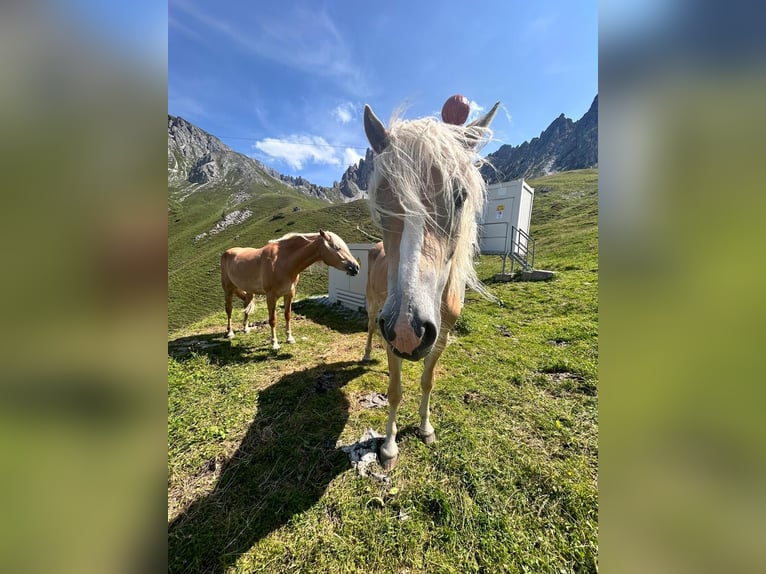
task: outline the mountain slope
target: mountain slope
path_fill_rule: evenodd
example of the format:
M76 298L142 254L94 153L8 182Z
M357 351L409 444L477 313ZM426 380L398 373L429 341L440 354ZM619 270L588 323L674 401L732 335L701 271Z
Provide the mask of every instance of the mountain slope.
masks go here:
M336 190L315 185L303 179L284 176L253 159L233 150L224 144L219 139L180 117L168 115L168 185L191 194L199 188L194 186L206 184L217 184L244 191L246 187L254 185L272 187L279 183L293 188L307 195L327 201L338 201L341 197Z
M270 186L276 180L263 166L253 159L232 150L217 138L195 126L182 118L168 115L168 185L201 184L219 183L233 186L254 183Z

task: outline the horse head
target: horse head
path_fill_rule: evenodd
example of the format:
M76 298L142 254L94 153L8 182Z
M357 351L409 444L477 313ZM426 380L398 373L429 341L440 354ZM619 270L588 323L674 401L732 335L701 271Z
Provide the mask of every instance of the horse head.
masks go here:
M359 264L349 250L345 242L339 236L334 233L320 229L319 233L320 243L320 254L322 261L328 265L344 271L351 276L357 275L359 271Z
M489 113L466 126L449 125L430 118L408 121L393 120L388 130L375 115L369 106L365 107L364 124L367 137L376 154L374 174L369 186L370 207L373 219L382 230L385 249L388 259L388 283L387 298L378 316L379 331L397 356L416 361L430 354L442 327L443 303L455 320L459 314L466 284L482 290L473 268L473 258L477 244L477 220L484 205L485 185L477 166L479 159L477 150L490 134L488 128L500 104L495 104Z

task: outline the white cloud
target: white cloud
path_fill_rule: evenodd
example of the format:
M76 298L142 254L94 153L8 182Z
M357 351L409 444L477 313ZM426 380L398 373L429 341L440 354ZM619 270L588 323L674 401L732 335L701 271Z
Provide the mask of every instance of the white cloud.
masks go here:
M466 124L478 119L485 110L485 108L473 100L469 100L469 114L467 119Z
M508 110L504 104L501 104L500 107L504 113L509 124L512 123L512 117Z
M354 117L356 110L356 106L351 102L346 102L339 105L333 110L332 114L339 122L343 124L347 124L351 122Z
M318 164L341 165L341 161L338 156L338 150L333 147L321 136L303 135L291 135L285 138L266 138L253 144L255 148L273 158L284 162L294 169L301 170L305 163L309 162Z
M361 158L362 160L364 156L359 154L358 151L352 148L345 148L344 153L344 157L343 161L346 166L354 165L358 163Z

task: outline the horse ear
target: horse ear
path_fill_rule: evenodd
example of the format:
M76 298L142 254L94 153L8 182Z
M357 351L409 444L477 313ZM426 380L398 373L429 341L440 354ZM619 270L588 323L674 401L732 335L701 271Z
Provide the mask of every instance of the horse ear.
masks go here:
M320 236L324 239L327 240L328 238L326 232L322 229L320 227L319 232Z
M375 115L369 105L366 104L364 111L364 127L367 138L373 149L376 153L380 153L390 144L389 136L383 124Z
M489 127L499 107L500 103L498 100L494 105L488 113L467 125L466 128L476 127L485 128Z
M467 142L471 147L475 147L482 140L486 133L486 131L493 120L501 102L497 101L488 113L472 122L465 127L466 132L465 133Z

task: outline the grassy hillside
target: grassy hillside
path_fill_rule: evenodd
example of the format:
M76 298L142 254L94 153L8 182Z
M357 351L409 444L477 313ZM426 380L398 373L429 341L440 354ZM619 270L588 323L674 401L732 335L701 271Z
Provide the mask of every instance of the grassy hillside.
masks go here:
M253 190L254 199L233 207L229 204L230 190L214 188L192 194L183 201L178 201L179 191L170 191L168 222L169 235L168 252L169 309L168 314L169 328L175 329L222 309L223 297L220 285L219 262L220 254L230 246L262 246L269 240L288 232L315 232L321 227L336 232L348 242L369 242L368 237L356 230L357 225L372 235L380 236L371 223L367 205L364 201L331 205L277 184L272 188L257 188ZM597 170L579 170L528 181L536 190L530 234L538 241L536 267L557 270L582 266L578 254L594 252L597 246ZM320 265L303 273L298 288L298 298L327 292L327 269ZM251 209L254 215L244 223L232 226L217 234L195 242L195 236L210 230L231 209ZM477 264L483 278L488 279L501 269L500 257L485 257ZM566 244L561 244L565 234Z
M363 202L331 205L326 202L312 198L277 183L273 188L254 188L253 198L235 206L230 204L231 191L223 188L212 188L199 191L179 201L180 190L171 190L168 215L168 277L169 299L168 320L170 329L174 329L204 317L223 307L223 295L220 283L219 263L221 252L232 246L260 247L270 240L289 232L316 232L321 227L336 232L348 242L366 241L365 236L356 230L356 226L372 231L367 204ZM327 270L319 268L302 274L298 289L299 297L327 291ZM210 231L225 214L248 208L254 213L246 222L228 227L219 233L195 240L198 235Z
M558 272L552 281L537 283L487 283L500 302L488 302L470 291L451 343L437 366L431 414L439 441L427 447L417 439L420 364L404 363L403 375L404 399L398 415L400 462L387 481L358 477L339 446L356 442L367 428L384 431L387 410L363 406L366 394L387 392L385 351L377 338L371 364L360 364L366 336L364 322L309 302L297 307L293 330L298 343L270 352L264 302L259 302L254 315L258 328L231 341L223 339L224 314L221 310L170 334L168 347L169 407L168 429L169 563L171 572L554 572L596 572L598 559L597 534L597 399L598 331L597 170L586 170L537 179L532 233L538 242L538 266ZM334 215L339 224L363 213L354 205L310 211L313 218ZM499 257L482 257L478 264L481 278L488 279L500 269Z

